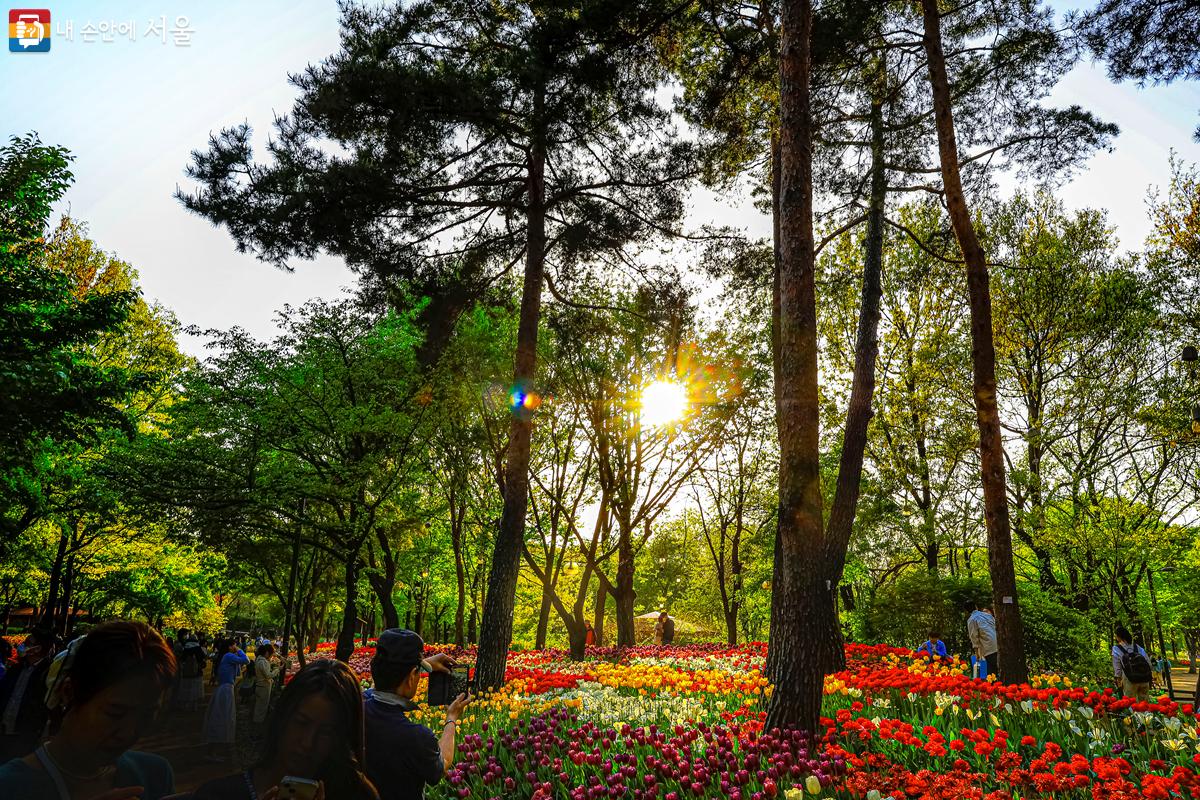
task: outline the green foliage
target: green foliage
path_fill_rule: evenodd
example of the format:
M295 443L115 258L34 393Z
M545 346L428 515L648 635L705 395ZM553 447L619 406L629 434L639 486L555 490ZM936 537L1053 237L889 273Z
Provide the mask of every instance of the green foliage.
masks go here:
M132 424L121 404L144 383L133 366L101 362L92 357L91 349L107 334L124 326L137 296L131 289L82 293L67 274L46 263L45 233L50 207L70 185L69 157L64 149L44 146L33 136L13 138L8 146L0 147L0 419L6 420L0 431L0 550L45 511L47 472L53 468L55 449L68 445L93 443L106 428L132 432Z
M173 614L182 615L193 621L209 620L210 626L216 609L214 596L227 563L224 557L181 546L159 537L146 536L135 540L109 543L96 555L94 569L98 570L96 595L108 604L108 612L121 616L140 617L159 624Z
M895 211L896 220L917 238L893 230L885 237L877 377L867 448L871 468L864 477L851 554L868 557L879 572L914 553L938 570L951 543L961 538L971 494L961 490L978 446L974 411L963 388L970 385L970 342L960 265L945 262L930 253L945 247L949 221L937 204L914 202ZM839 237L819 262L829 287L819 320L827 342L822 355L831 377L823 385L824 429L840 432L853 364L860 289L856 283L863 243L861 231ZM830 442L831 452L841 444Z
M1020 605L1026 652L1031 672L1067 672L1103 682L1109 677L1100 632L1085 613L1065 606L1054 597L1031 584L1023 584L1020 589Z
M1141 84L1200 78L1200 15L1195 4L1189 0L1103 0L1078 20L1083 39L1094 54L1108 63L1108 74L1114 80L1136 80ZM1200 127L1195 134L1200 138Z
M1152 191L1148 199L1153 230L1147 241L1146 265L1159 286L1167 310L1173 322L1184 330L1185 339L1195 344L1200 338L1200 271L1195 267L1200 261L1200 167L1185 162L1172 152L1170 161L1171 179L1165 192ZM1186 424L1190 415L1190 404L1196 400L1194 392L1190 392L1182 421Z
M480 298L497 275L522 259L529 224L526 191L534 172L545 186L546 234L559 264L569 266L673 227L684 209L680 179L689 174L690 145L673 141L671 112L654 98L662 76L654 61L652 36L674 9L659 0L591 0L567 5L543 0L422 0L342 6L340 51L293 77L301 94L290 114L277 116L269 163L255 162L248 125L229 128L210 138L208 150L195 152L188 174L199 183L194 193L178 193L186 208L228 228L239 247L279 266L322 250L343 257L377 294L402 309L408 296L432 298L417 324L426 334L421 361L431 365L447 345L459 314ZM550 166L533 165L537 151Z
M655 528L654 534L639 551L635 570L636 614L654 611L666 611L673 614L691 612L707 619L719 618L719 602L714 606L714 587L709 579L711 567L705 561L703 551L705 546L694 513L663 520Z
M424 415L424 406L413 400L419 386L413 355L419 339L409 319L395 315L377 317L359 312L352 304L315 302L298 309L285 309L280 316L281 335L272 342L257 342L240 330L214 334L218 354L186 376L184 397L173 407L169 438L161 438L147 454L159 475L145 475L157 499L196 510L195 526L220 541L233 530L273 530L280 526L263 518L266 513L294 519L296 498L309 497L308 521L338 553L353 554L373 528L376 511L402 489L409 460L420 440L416 427Z
M916 649L934 630L940 633L950 653L966 654L971 651L966 632L966 616L964 605L969 602L990 603L990 586L980 579L940 578L915 570L903 574L896 581L878 589L860 611L862 636L868 641L880 641Z

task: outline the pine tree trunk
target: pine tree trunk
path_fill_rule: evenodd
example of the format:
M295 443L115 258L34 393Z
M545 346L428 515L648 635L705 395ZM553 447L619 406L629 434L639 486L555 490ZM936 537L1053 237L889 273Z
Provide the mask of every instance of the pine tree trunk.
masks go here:
M423 586L421 592L419 593L415 610L413 629L423 639L425 635L424 628L426 600L424 587Z
M731 645L736 645L738 640L738 621L743 590L743 571L740 556L740 530L735 530L731 543L731 562L729 579L732 585L732 590L725 608L727 643Z
M398 610L396 608L393 595L395 589L398 567L395 556L385 530L381 527L376 527L375 534L379 547L383 570L376 570L368 573L368 580L380 604L386 628L394 628L399 626Z
M341 627L336 644L335 659L348 663L355 646L355 632L357 620L357 585L358 581L357 564L355 558L348 558L345 567L345 581L344 585L345 597L344 608Z
M812 123L810 103L810 65L812 12L810 0L789 0L783 4L780 75L781 131L778 406L777 415L780 445L778 546L779 558L774 565L773 628L771 634L777 680L767 711L767 727L795 727L815 732L819 725L824 673L821 645L831 634L833 611L823 566L823 520L819 452L818 337L816 322L815 251L812 228Z
M1029 481L1028 497L1030 510L1026 520L1033 525L1026 524L1025 515L1021 514L1013 525L1013 530L1019 540L1029 547L1037 561L1039 585L1042 590L1051 593L1062 590L1054 571L1050 552L1042 544L1044 529L1045 508L1043 492L1043 466L1044 450L1042 443L1043 410L1034 398L1026 398L1025 409L1029 429L1026 433L1026 460L1028 465ZM1033 384L1036 379L1033 375L1027 375L1026 383Z
M460 648L466 644L464 624L466 599L465 594L465 578L461 554L456 554L456 570L457 594L454 629L455 643Z
M772 135L771 150L771 182L773 221L773 256L771 333L773 382L775 398L777 429L782 427L780 416L782 405L780 398L781 377L780 312L781 209L780 204L781 164L780 139L777 131ZM768 647L763 672L774 685L778 680L778 650L774 633L778 628L778 619L781 614L780 597L772 585L768 639ZM776 531L773 544L772 564L781 564L782 558L777 516Z
M60 523L59 528L60 534L55 556L50 573L47 598L40 621L41 626L53 630L55 613L59 602L63 566L69 538L66 526Z
M923 553L925 561L927 573L933 578L937 578L939 573L940 544L930 535L926 535L926 545ZM926 527L927 534L932 534L932 528Z
M878 328L881 314L882 272L886 187L882 98L877 92L872 98L870 113L871 133L871 184L864 249L864 265L851 391L845 423L839 470L826 534L825 551L829 583L827 590L831 597L842 577L860 492L868 428L872 413L872 402L875 385L875 368L878 352ZM831 601L829 605L835 616L830 622L832 637L825 642L823 663L826 673L845 668L844 643L836 613L836 605ZM880 60L877 77L881 91L886 77L886 63Z
M62 607L62 615L59 621L57 633L65 638L73 631L76 619L73 614L75 573L75 555L73 554L67 557L63 572L61 609Z
M539 613L535 639L535 649L541 650L545 649L551 606L551 601L550 596L552 591L547 578L547 582L543 582L542 589L542 596Z
M570 658L575 661L582 661L586 653L586 628L581 622L577 624L573 622L571 623L566 623L568 634Z
M524 408L517 408L511 422L505 469L504 507L495 545L481 623L476 670L477 686L481 689L497 689L504 683L507 652L511 641L516 587L519 575L528 501L528 480L532 423ZM544 274L546 210L545 206L545 143L536 136L529 157L526 263L519 323L514 375L514 383L518 390L529 390L535 377L537 341ZM540 91L535 98L534 119L540 121L544 99Z
M451 529L455 568L457 596L454 627L455 643L460 648L465 645L465 636L464 625L466 602L466 581L465 560L463 554L462 537L462 516L454 510L454 496L452 495L451 512Z
M395 582L393 577L391 581L376 573L370 573L367 578L379 602L385 628L394 628L399 627L399 615L392 594Z
M602 580L598 580L595 605L594 609L593 626L597 646L605 646L604 628L606 607L607 603L607 592L604 584Z
M632 544L632 534L622 526L618 547L618 564L614 597L617 628L617 647L631 647L635 645L634 606L636 594L634 590L634 558Z
M968 293L970 303L975 406L980 437L980 453L989 561L999 649L999 675L1004 682L1019 683L1027 681L1028 677L1014 569L1001 434L996 392L995 359L988 266L973 224L961 183L949 84L943 51L937 0L922 0L924 27L924 43L929 69L945 199L956 238L966 264Z

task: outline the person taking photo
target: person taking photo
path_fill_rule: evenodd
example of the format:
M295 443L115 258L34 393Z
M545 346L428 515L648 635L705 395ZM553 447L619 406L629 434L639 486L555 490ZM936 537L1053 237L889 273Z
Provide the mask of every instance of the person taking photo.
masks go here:
M439 733L409 719L407 715L418 707L414 699L419 688L423 666L433 671L446 671L454 662L443 653L423 660L424 642L416 632L400 629L387 629L380 635L371 667L374 688L367 693L364 702L366 741L366 773L379 792L381 800L423 800L425 786L439 782L454 760L456 726L471 698L461 693L447 708L445 721Z

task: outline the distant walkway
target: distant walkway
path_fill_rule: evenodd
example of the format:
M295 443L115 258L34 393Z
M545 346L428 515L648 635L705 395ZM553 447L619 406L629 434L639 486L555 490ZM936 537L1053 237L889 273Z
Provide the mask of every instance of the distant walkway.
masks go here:
M1181 703L1192 702L1195 696L1198 674L1189 674L1186 669L1173 671L1171 675L1173 693L1172 694L1174 701ZM1159 690L1156 686L1156 691L1165 691L1165 687Z

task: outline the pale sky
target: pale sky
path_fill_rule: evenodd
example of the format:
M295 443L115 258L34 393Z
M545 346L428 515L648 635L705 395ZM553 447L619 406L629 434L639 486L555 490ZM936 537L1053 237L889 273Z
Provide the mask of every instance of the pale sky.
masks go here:
M0 137L37 131L45 143L64 145L75 155L75 182L60 209L88 224L93 240L138 268L146 297L171 307L185 325L224 328L239 324L261 339L274 334L273 314L281 305L334 295L355 280L338 260L328 258L296 263L290 275L236 252L228 233L183 210L172 194L177 184L187 185L183 173L191 150L205 147L209 133L246 120L254 127L256 148L264 143L274 113L289 112L294 94L285 77L337 50L337 5L330 0L277 0L186 2L115 0L111 2L57 2L50 5L55 33L49 54L0 52ZM1124 247L1137 248L1148 231L1145 202L1147 189L1168 181L1168 154L1173 147L1186 161L1200 162L1200 147L1190 139L1200 110L1200 86L1192 82L1142 89L1130 84L1112 85L1099 67L1083 63L1066 76L1051 99L1058 104L1077 103L1122 128L1113 152L1097 154L1062 194L1069 207L1106 207ZM696 193L691 220L740 225L763 236L771 227L749 204ZM191 46L177 46L172 32L180 15L187 18ZM104 42L100 24L132 24L134 40L119 32ZM147 24L166 15L166 44ZM94 41L84 41L84 28L90 23L97 32ZM198 354L200 341L188 340L183 346ZM64 38L69 21L73 40Z

